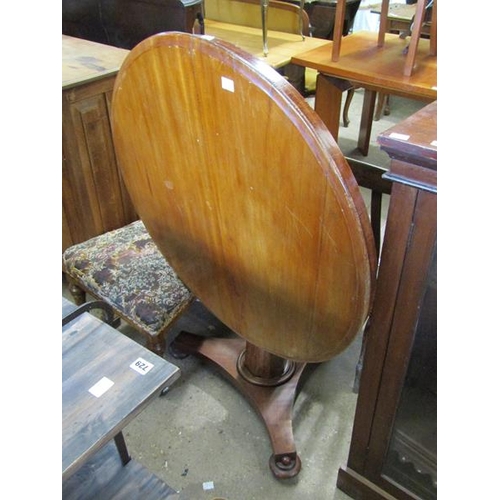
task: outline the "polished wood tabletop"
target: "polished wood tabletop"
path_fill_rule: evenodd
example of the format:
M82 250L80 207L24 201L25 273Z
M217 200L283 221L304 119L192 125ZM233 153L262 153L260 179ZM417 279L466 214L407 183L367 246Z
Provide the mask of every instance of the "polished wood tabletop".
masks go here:
M292 58L299 53L313 49L324 45L328 45L328 40L310 37L301 37L303 35L269 30L267 36L269 52L267 56L264 55L263 48L263 40L262 29L215 21L209 19L205 19L205 34L209 36L213 36L230 43L256 57L262 61L276 69L289 64Z
M386 34L384 47L377 47L377 40L378 34L373 32L357 32L345 37L342 41L340 60L332 62L332 42L313 49L296 54L292 58L292 62L299 65L312 68L326 75L348 80L363 87L414 98L422 98L432 100L437 99L437 57L429 54L429 40L421 39L419 42L415 68L411 76L404 76L403 71L406 59L404 51L408 44L408 40L401 39L395 34Z
M344 349L361 330L370 308L376 263L373 235L358 185L337 144L305 100L284 78L254 57L222 41L178 33L166 33L150 38L134 48L119 72L113 97L112 122L115 147L124 179L138 213L162 253L189 289L225 324L250 343L273 354L296 361L317 362L329 359Z
M380 134L377 139L381 149L387 152L391 158L396 158L405 162L417 164L433 170L437 172L437 101L426 106L402 122L397 124ZM436 179L433 184L436 185L437 181ZM405 170L409 170L408 165Z
M263 52L263 40L262 29L205 19L205 36L213 36L231 43L251 54L274 68L279 68L289 63L294 55L327 44L327 40L310 37L303 38L302 35L268 30L268 42L269 52L266 57ZM129 51L127 50L73 37L62 35L62 88L68 88L84 81L90 81L102 78L108 75L117 73ZM85 52L85 58L81 54Z
M166 386L178 378L180 374L178 367L166 361L88 313L84 313L63 327L62 337L62 478L66 479L79 469L86 461L112 439ZM68 309L63 298L63 312Z
M334 137L338 139L342 100L342 93L354 85L365 89L358 141L358 149L366 156L368 152L377 93L390 94L431 102L437 99L437 57L430 54L430 40L420 39L417 49L416 63L411 76L404 76L406 57L405 49L409 46L407 41L394 34L386 33L384 47L377 47L378 34L373 32L357 32L343 38L340 57L336 62L332 61L332 50L333 42L293 56L292 63L319 71L316 88L315 109Z

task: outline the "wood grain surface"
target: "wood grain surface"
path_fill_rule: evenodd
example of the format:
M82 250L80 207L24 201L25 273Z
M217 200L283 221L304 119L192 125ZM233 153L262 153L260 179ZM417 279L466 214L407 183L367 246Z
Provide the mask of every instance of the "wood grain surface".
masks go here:
M124 428L164 387L177 379L180 375L178 367L161 358L88 313L83 314L63 327L62 342L62 469L63 479L69 477L85 463L90 457ZM104 378L110 380L113 385L101 395L97 396L88 391ZM131 368L131 364L135 363L140 357L153 367L143 374Z
M385 43L383 48L377 47L377 33L360 31L343 38L339 61L331 61L332 43L296 54L292 58L292 63L318 70L322 74L347 80L373 90L380 91L411 98L431 101L437 99L437 56L430 54L430 40L420 39L418 46L415 66L411 76L405 76L403 72L406 60L405 50L409 42L394 34L385 34Z
M309 51L320 46L329 44L328 40L306 36L305 39L299 34L269 29L267 39L268 43L269 53L265 56L263 50L263 40L262 29L254 27L216 21L212 19L205 19L205 30L206 34L228 42L253 55L274 68L280 68L290 63L292 57L305 51Z
M370 309L375 268L375 250L367 213L355 179L331 134L295 89L273 69L224 41L181 33L166 33L152 37L135 47L125 61L115 83L112 111L112 127L118 160L135 207L158 246L183 281L218 318L246 340L274 354L298 361L315 362L329 359L347 346L361 329Z
M127 55L128 50L110 46L78 38L62 35L62 90L103 78L116 73Z
M132 499L153 500L172 498L178 498L177 492L163 482L134 459L123 466L114 443L112 441L107 444L93 456L72 476L62 483L62 499L67 500L128 500Z

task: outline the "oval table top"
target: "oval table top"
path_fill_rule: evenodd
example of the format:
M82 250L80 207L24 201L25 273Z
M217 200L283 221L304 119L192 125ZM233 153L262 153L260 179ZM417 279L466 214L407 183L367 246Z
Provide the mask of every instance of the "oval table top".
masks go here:
M362 328L371 307L376 261L372 233L364 203L350 168L328 130L296 90L272 68L226 42L210 37L171 32L150 37L134 48L124 62L116 80L112 108L112 122L114 142L123 177L137 211L157 245L184 283L220 320L247 341L271 353L294 361L315 362L327 360L345 348Z

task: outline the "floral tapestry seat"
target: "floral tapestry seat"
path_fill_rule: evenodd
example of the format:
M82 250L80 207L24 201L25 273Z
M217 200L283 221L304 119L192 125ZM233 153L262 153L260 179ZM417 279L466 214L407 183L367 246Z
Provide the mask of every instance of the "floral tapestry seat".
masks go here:
M68 279L74 301L78 304L84 303L86 293L109 304L117 315L128 323L146 337L147 347L159 355L163 355L165 348L165 334L169 328L191 302L194 297L177 276L156 246L141 220L67 248L63 254L63 271Z

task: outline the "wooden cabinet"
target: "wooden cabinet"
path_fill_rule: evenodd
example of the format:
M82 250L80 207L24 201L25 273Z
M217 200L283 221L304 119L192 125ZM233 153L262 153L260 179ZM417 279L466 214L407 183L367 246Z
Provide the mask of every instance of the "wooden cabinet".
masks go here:
M122 226L137 219L136 215L119 173L114 151L109 115L115 76L129 51L63 35L62 40L62 198L63 205L62 216L62 249L108 231Z
M437 499L436 436L437 432L436 345L437 341L436 312L437 294L436 267L437 144L436 115L437 105L435 101L406 120L383 133L379 138L380 146L391 156L391 165L387 176L393 183L385 236L382 251L375 299L368 330L359 394L347 467L339 470L337 486L355 499Z

